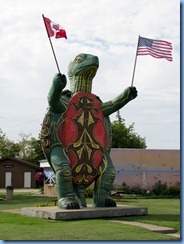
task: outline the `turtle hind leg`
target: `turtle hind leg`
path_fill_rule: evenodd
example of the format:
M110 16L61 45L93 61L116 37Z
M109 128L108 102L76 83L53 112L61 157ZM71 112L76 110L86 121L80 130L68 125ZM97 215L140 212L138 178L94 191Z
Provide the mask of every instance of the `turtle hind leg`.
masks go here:
M102 195L100 196L99 196L97 200L93 200L93 205L96 207L114 207L118 206L116 205L116 201L115 201L111 198L108 196L105 197L105 199L103 195Z
M93 205L96 207L116 207L116 202L110 197L110 193L112 189L113 184L115 177L115 170L113 165L109 154L106 154L105 160L103 161L102 165L102 169L100 174L98 178L96 179L95 184L94 192L93 197Z
M80 207L87 207L85 193L85 187L83 186L79 186L75 184L74 185L74 191L77 197L77 199L79 203Z
M105 207L116 207L116 202L111 198L107 199L105 199Z
M116 207L116 201L114 201L110 196L110 192L108 190L104 189L109 186L107 182L103 182L100 189L95 189L94 192L93 201L93 205L96 207Z

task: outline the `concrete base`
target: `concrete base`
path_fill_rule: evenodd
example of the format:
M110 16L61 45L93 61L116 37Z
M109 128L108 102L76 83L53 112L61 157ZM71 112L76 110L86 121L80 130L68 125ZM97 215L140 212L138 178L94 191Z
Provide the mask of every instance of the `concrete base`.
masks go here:
M87 219L108 218L116 217L131 216L137 216L146 215L148 212L148 208L144 207L129 206L121 205L122 206L112 207L108 207L97 208L90 206L86 208L69 210L59 209L58 206L50 207L34 207L22 208L22 214L27 216L41 218L57 220L68 220Z

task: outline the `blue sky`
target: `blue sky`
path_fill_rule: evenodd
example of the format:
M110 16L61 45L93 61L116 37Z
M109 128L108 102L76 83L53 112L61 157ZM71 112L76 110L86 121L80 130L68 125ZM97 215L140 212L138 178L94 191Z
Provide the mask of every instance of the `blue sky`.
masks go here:
M68 65L71 59L81 52L98 55L100 64L99 69L94 79L92 92L100 97L104 102L113 99L122 91L131 84L138 35L149 38L170 41L173 45L173 62L157 59L150 56L138 56L134 82L138 92L138 97L120 110L121 117L124 118L127 126L134 122L135 132L146 139L148 149L180 149L180 1L174 0L161 1L157 0L118 0L114 2L110 0L80 0L80 2L73 0L43 0L21 1L1 0L1 12L0 79L0 95L1 99L0 108L0 127L10 140L18 141L20 132L32 135L37 138L40 131L40 126L47 107L47 95L51 85L53 77L57 70L47 36L42 18L42 14L65 27L69 39L52 39L61 72L66 74ZM116 114L112 114L111 121L116 120ZM65 88L69 89L69 82Z

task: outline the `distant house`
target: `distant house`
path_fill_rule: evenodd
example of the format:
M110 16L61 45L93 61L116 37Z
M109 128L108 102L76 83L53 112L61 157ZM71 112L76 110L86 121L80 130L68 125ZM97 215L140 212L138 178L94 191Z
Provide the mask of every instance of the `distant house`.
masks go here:
M0 188L4 188L10 185L11 185L15 188L35 188L36 186L36 182L35 175L38 170L39 172L40 167L34 164L15 158L11 157L6 157L8 158L0 159Z

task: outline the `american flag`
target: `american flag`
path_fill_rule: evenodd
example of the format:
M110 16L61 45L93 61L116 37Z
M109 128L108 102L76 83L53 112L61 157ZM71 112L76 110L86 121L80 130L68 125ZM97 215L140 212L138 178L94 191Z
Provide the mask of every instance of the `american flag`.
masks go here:
M139 39L138 44L137 55L150 55L155 58L164 58L168 60L168 61L172 61L172 44L169 42L161 40L157 40L145 38L140 36Z

